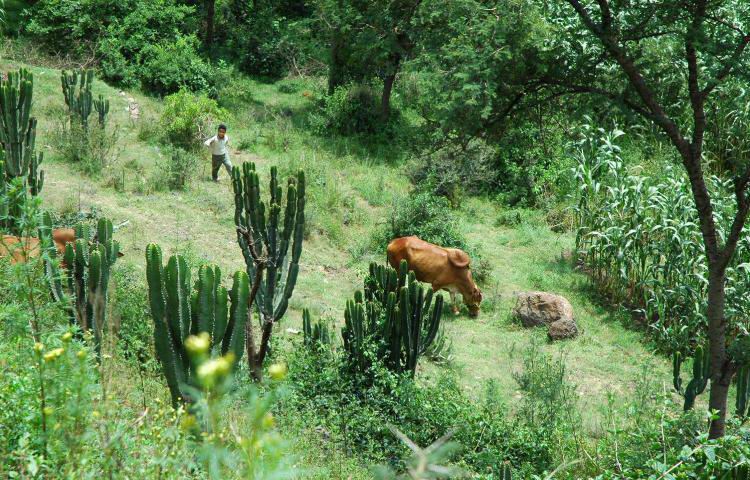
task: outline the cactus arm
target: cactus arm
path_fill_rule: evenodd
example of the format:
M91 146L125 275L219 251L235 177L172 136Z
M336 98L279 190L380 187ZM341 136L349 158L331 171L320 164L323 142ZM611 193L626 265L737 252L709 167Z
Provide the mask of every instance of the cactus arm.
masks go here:
M230 292L231 306L230 316L226 331L223 337L222 350L223 355L232 350L236 357L235 365L238 365L243 353L245 344L245 327L247 320L250 306L248 303L250 293L249 280L245 272L237 271L234 276L232 288Z

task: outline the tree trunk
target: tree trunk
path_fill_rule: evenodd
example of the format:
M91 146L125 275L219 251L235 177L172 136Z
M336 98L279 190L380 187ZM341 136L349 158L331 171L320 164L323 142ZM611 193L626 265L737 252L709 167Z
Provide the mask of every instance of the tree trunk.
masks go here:
M337 26L332 33L328 79L328 96L332 95L337 87L343 84L344 70L342 55L343 41L342 41L340 29Z
M396 72L390 74L385 77L381 101L381 111L382 119L384 123L388 121L390 117L391 110L390 103L392 93L392 89L396 78Z
M215 7L215 0L204 0L204 4L206 19L205 46L209 53L212 49L214 37L214 29Z
M709 433L710 438L717 438L724 435L726 414L727 400L729 385L723 385L724 371L726 360L726 325L724 312L725 308L725 295L724 286L725 274L724 270L711 265L709 274L707 316L708 320L708 339L710 351L711 377L709 409L718 411L718 417L711 421Z

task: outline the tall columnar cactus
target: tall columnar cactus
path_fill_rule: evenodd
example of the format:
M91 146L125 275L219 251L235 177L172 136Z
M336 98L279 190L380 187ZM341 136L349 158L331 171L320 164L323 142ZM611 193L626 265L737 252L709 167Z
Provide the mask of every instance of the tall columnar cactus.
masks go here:
M750 365L746 365L739 368L737 375L736 411L737 416L744 419L750 415L749 402L750 404Z
M92 108L94 104L91 88L93 83L94 75L93 70L81 70L71 72L63 71L61 74L61 85L65 102L68 108L71 123L76 122L80 124L84 130L88 130L88 118L92 112Z
M286 196L279 185L277 169L272 166L269 191L270 197L267 203L261 199L259 181L254 162L242 164L242 170L236 167L232 171L233 186L235 198L235 221L239 244L244 256L248 276L253 279L250 303L254 304L260 316L261 337L257 340L252 320L246 323L246 330L248 362L251 374L256 381L261 379L263 362L268 351L268 347L274 324L282 318L286 311L297 280L304 233L305 185L304 173L300 171L296 176L288 178Z
M34 196L38 195L44 184L44 172L38 169L43 159L42 153L35 153L35 144L37 120L31 116L33 89L33 76L29 71L22 69L17 72L9 72L6 79L0 80L0 142L3 146L3 155L0 159L0 193L5 193L8 189L8 184L15 179L20 179L26 192ZM5 229L20 234L13 219L18 217L22 205L17 203L11 204L0 204L0 218ZM18 197L22 201L24 197Z
M225 355L231 351L238 362L243 353L245 338L245 324L248 318L250 289L248 275L240 270L234 274L232 289L228 292L221 284L221 273L219 267L207 265L201 266L191 295L190 280L190 270L184 258L178 255L170 257L167 264L163 265L161 248L155 244L149 244L146 250L147 274L150 307L154 325L154 337L157 356L160 362L170 390L172 402L175 407L181 402L191 403L190 387L196 384L185 342L188 336L204 332L209 333L212 353Z
M75 229L76 241L66 245L62 261L59 267L56 258L57 254L51 239L52 230L51 218L45 213L40 234L44 237L43 245L49 250L45 260L45 268L53 299L66 305L72 321L78 324L82 331L91 331L94 335L97 352L101 352L101 344L107 324L109 282L111 269L119 255L119 243L113 239L114 228L111 221L105 218L99 219L96 233L92 239L87 225L80 225ZM60 266L65 273L60 274ZM72 299L72 305L67 302Z
M696 397L705 391L710 377L710 356L709 349L701 347L697 347L693 359L693 377L683 392L681 388L682 384L681 373L682 357L680 353L673 354L673 383L676 391L684 396L685 400L684 405L684 410L687 411L693 408Z
M311 315L308 309L303 309L303 330L304 344L308 349L322 345L331 345L331 340L328 325L320 320L313 324Z
M107 116L109 112L109 100L105 99L103 95L100 94L96 100L94 100L94 107L98 115L98 122L100 127L103 128L106 124Z
M386 366L396 372L407 372L413 377L415 373L419 358L433 343L438 333L443 305L443 297L439 294L433 305L433 291L424 287L417 282L413 272L408 272L407 264L403 260L398 273L389 267L383 267L376 264L370 264L370 276L365 281L365 293L356 292L354 299L347 302L345 313L345 325L342 329L343 342L352 366L361 372L366 371L370 365L367 349L374 343L377 347L377 357L383 359Z

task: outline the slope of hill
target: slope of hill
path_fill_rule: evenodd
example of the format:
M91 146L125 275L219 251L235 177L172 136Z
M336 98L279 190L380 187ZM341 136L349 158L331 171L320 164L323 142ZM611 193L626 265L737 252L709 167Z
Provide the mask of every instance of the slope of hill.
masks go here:
M572 248L572 234L550 232L540 212L525 211L517 225L502 225L503 208L485 199L470 199L455 213L467 237L492 267L484 286L485 302L479 319L446 316L446 331L453 344L453 362L445 367L423 362L421 379L428 381L435 369L455 368L465 389L478 395L488 380L494 380L504 401L512 405L517 392L513 373L521 365L520 350L542 333L522 329L510 317L515 291L544 290L562 294L571 300L582 334L575 340L542 346L546 350L565 357L570 377L577 386L589 430L593 433L600 428L598 410L607 403L607 394L628 391L644 366L660 378L667 378L666 362L650 353L640 333L626 329L617 314L593 301L586 278L561 257ZM308 307L318 316L328 316L341 325L345 303L361 285L362 274L371 260L382 261L385 253L372 246L371 233L387 220L393 204L410 192L410 184L393 148L367 146L354 139L331 139L311 134L299 126L299 119L314 108L314 102L299 91L282 94L277 86L238 77L228 88L222 102L230 110L229 127L233 141L232 162L255 161L262 175L274 164L284 173L303 167L309 182L309 239L305 242L299 281L289 311L278 332L292 342L297 335L286 329L300 329L302 308ZM93 92L110 98L112 118L119 131L118 160L97 178L85 177L75 165L64 162L50 145L62 113L59 71L35 66L35 111L41 127L37 144L45 153L46 184L43 193L44 207L60 212L95 209L118 223L129 222L116 234L124 248L122 263L132 269L128 281L145 283L144 249L149 242L160 243L167 254L176 252L220 265L226 274L245 266L234 236L232 188L224 172L219 183L210 182L210 160L206 157L196 172L196 179L185 192L149 191L148 184L165 152L157 140L162 102L133 92L122 92L97 81ZM322 467L321 479L363 474L354 463L340 469L343 453L301 452L310 464ZM294 422L288 422L286 434L298 438L299 449L314 439L314 432L294 432ZM141 119L129 120L126 101L131 96L141 105ZM152 386L151 391L166 401L169 391ZM0 66L4 72L19 65L4 61ZM311 91L320 88L313 79L304 83ZM111 187L113 177L124 179L117 189Z

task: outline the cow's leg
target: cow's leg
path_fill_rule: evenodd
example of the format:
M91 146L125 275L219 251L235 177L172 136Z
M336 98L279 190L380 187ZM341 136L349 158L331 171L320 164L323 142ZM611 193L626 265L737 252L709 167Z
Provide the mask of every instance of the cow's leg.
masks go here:
M459 314L459 308L456 297L456 292L449 289L452 307L452 310L455 316Z

